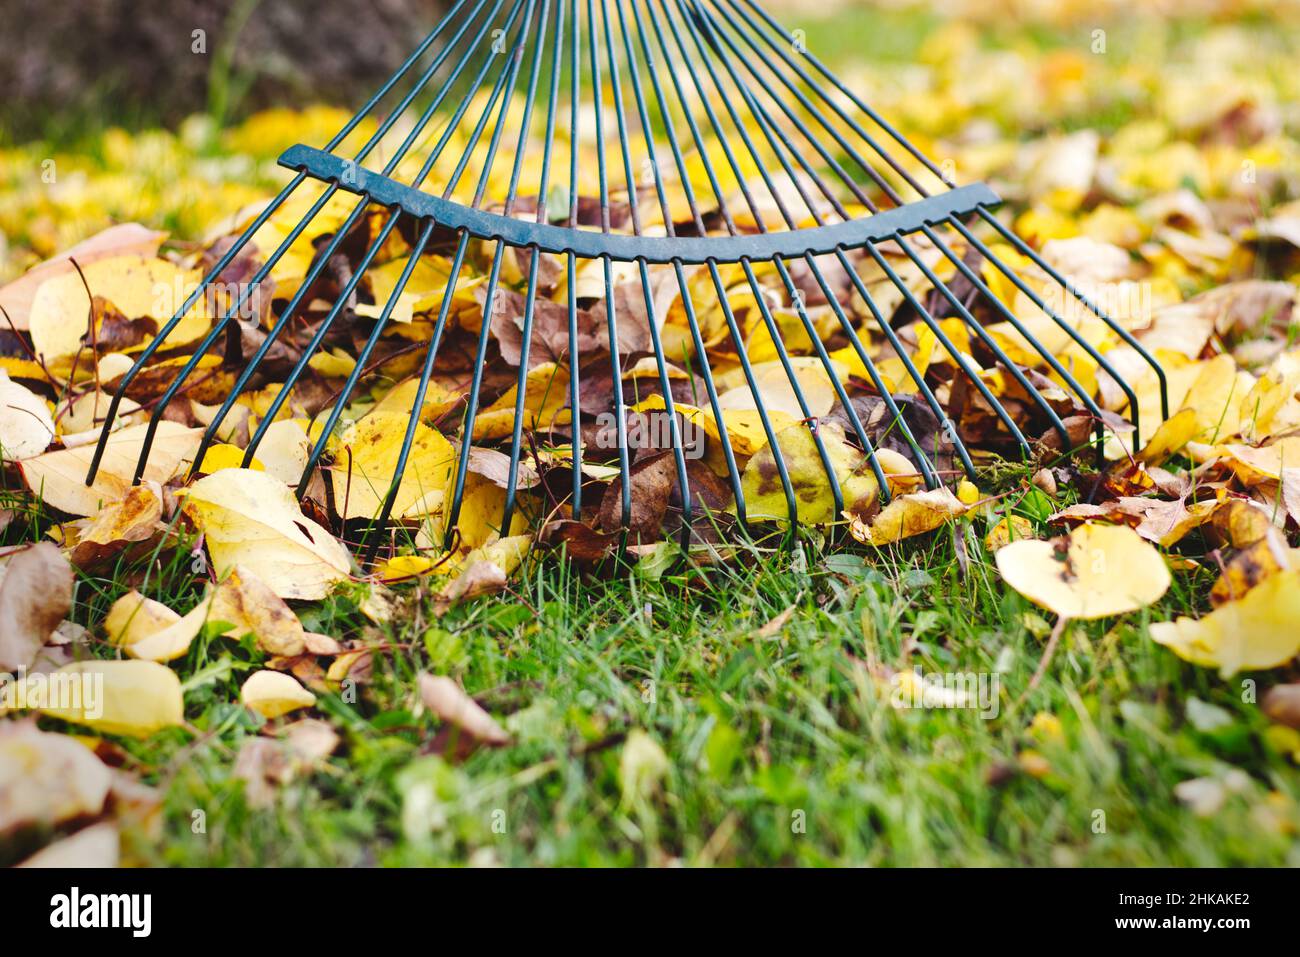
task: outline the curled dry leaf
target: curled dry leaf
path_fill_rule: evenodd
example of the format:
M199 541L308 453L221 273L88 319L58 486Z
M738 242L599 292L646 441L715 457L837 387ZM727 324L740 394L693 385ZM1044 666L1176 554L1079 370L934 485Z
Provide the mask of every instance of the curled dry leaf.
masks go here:
M218 586L213 594L209 616L212 620L229 623L234 627L224 633L229 637L237 639L251 632L260 648L273 655L292 657L302 654L306 647L305 631L296 614L274 591L246 568L237 566Z
M11 672L30 666L36 655L68 613L71 607L74 580L72 571L66 559L53 544L44 542L14 554L0 568L0 671Z
M347 550L326 529L304 516L290 488L266 473L240 469L227 469L201 479L184 492L183 510L202 534L217 574L222 577L241 565L281 597L291 599L317 599L325 597L333 585L348 578L351 565Z
M104 621L104 630L110 642L121 647L133 658L157 662L170 661L184 656L210 614L211 594L207 595L189 612L183 616L159 602L142 595L133 589L114 603Z
M131 545L152 539L158 531L162 512L162 505L157 494L147 485L132 487L123 500L105 507L81 531L68 558L80 568L86 568L113 557Z
M1036 604L1067 618L1092 619L1130 612L1160 599L1172 581L1164 560L1155 548L1126 526L1082 525L1065 537L1047 541L1030 540L1015 542L1000 549L995 556L1000 573L1010 586Z
M245 706L268 719L274 719L295 710L313 706L316 700L315 696L290 675L270 670L261 670L250 676L241 688L241 699Z
M419 680L421 699L425 706L442 720L455 726L477 741L492 746L504 746L510 742L510 736L451 678L421 674Z
M935 489L904 494L893 499L868 523L850 516L850 533L858 541L866 544L881 545L928 532L966 513L970 507L961 501L948 488L940 487Z
M1153 623L1150 627L1151 637L1185 660L1203 667L1217 667L1225 678L1241 670L1254 670L1278 667L1290 661L1300 650L1300 629L1295 625L1300 619L1300 570L1289 570L1269 576L1239 599L1225 604L1199 620L1181 617L1172 622Z

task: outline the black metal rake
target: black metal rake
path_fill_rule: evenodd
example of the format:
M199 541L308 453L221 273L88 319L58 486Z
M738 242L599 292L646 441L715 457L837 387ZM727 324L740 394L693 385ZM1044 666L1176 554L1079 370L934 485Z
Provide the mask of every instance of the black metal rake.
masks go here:
M461 510L489 340L489 319L508 249L527 256L517 396L502 530L518 507L527 377L542 254L561 256L567 278L573 513L579 514L583 493L576 275L581 260L597 260L603 273L623 518L631 514L630 460L613 276L616 263L635 266L646 301L653 354L665 406L686 529L693 503L667 360L655 316L650 266L672 268L743 528L746 499L688 280L688 268L707 270L776 465L792 523L796 517L796 497L719 268L740 266L822 461L840 515L842 491L755 267L775 270L887 499L891 491L868 430L835 370L791 272L806 269L832 309L839 331L853 348L927 488L945 479L915 435L859 332L882 335L916 385L916 401L942 423L963 471L975 474L970 452L851 259L874 262L1026 455L1031 441L934 313L957 319L1071 449L1067 427L1035 382L1045 380L1011 359L975 314L976 308L1014 326L1089 415L1100 452L1103 414L1093 397L980 277L986 262L1062 329L1124 391L1136 437L1139 401L1123 375L975 232L1012 247L1134 350L1159 378L1165 417L1164 373L1139 342L991 213L1000 200L986 184L957 187L925 155L847 87L752 0L458 0L440 24L323 150L295 145L279 161L297 174L232 245L141 354L112 399L87 482L93 481L123 395L184 316L262 227L308 179L325 185L322 194L211 328L153 407L135 478L139 480L164 411L281 258L337 193L356 195L356 208L328 239L208 426L195 461L195 469L238 398L352 229L372 206L385 207L388 215L248 441L245 465L398 224L414 237L403 272L377 319L313 446L298 490L303 494L420 258L441 238L452 237L451 271L428 345L393 480L373 528L388 524L472 238L496 243L445 521L449 541ZM871 316L853 316L833 291L826 269L840 268ZM376 130L351 159L337 153L341 144L391 97ZM504 196L488 196L490 174L504 142L515 151ZM452 173L431 192L423 187L451 143L464 147ZM918 243L946 259L965 285L956 290L942 280ZM474 161L482 164L470 204L450 199ZM594 190L599 200L599 224L581 225L580 196ZM392 177L402 160L428 151L418 174L407 184ZM403 138L381 169L368 164L391 131ZM890 260L913 263L931 292L916 291ZM612 226L612 195L627 202L628 227ZM541 150L537 179L525 183L525 158ZM669 197L683 194L690 218L674 218ZM777 211L785 229L770 229L762 203ZM587 137L594 138L595 170L582 162ZM521 196L536 196L536 214L520 215ZM557 147L557 124L567 124L568 150ZM734 203L723 184L735 182L740 197Z

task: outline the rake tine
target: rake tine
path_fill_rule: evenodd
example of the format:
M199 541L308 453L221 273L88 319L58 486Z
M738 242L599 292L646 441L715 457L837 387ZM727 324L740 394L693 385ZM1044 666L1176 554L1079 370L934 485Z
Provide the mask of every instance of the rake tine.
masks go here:
M753 58L747 57L726 32L718 29L715 18L706 13L709 24L768 96L798 129L806 141L826 162L829 167L862 204L874 213L879 211L875 204L826 148L820 137L812 133L793 108L773 88L757 67ZM905 203L888 182L821 113L805 94L771 63L747 34L737 29L757 56L759 62L765 65L810 114L817 118L821 126L897 207ZM751 96L746 96L748 103L769 125L804 169L820 183L820 179L808 164L803 152L795 148L772 120L770 113ZM821 186L822 190L843 218L849 218L834 193ZM723 59L738 87L742 86L728 60ZM868 142L875 142L867 135Z
M1012 310L998 299L981 279L927 226L924 231L967 278L1004 317L1030 342L1049 365L1078 396L1097 422L1096 432L1099 440L1103 439L1104 432L1102 411L1091 396L1057 358L1030 336ZM971 236L956 217L949 217L947 223L955 227L978 251L1023 292L1096 361L1102 369L1113 375L1128 395L1128 387L1120 378L1108 361L1081 334L1049 307L1016 275L1014 270L991 252L985 245ZM1097 449L1101 452L1100 440Z
M125 373L121 384L110 401L101 433L94 452L86 480L86 486L93 485L120 405L130 385L161 346L169 334L190 311L207 289L234 259L252 237L307 178L306 172L300 172L254 220L207 274L194 291L189 294L180 308L159 330L157 335L146 345L131 368ZM308 224L304 220L303 229Z
M362 278L400 220L400 213L392 213L364 255L357 268L339 293L327 316L322 320L291 372L269 405L257 430L257 441L249 440L241 465L246 468L251 464L262 434L275 419L321 343L359 285ZM196 458L201 462L202 454L227 410L239 393L236 387L205 433ZM245 377L255 369L272 338L268 337L267 341L250 362ZM340 395L337 404L338 408L346 403L348 395Z
M122 384L113 399L86 480L88 485L94 481L118 407L129 385L197 300L205 288L213 282L259 229L306 178L306 171L300 171L295 177L254 221L214 267L181 309L163 327L124 376ZM232 314L237 313L270 271L338 188L337 184L332 184L253 278L235 305L219 318L217 325L158 401L148 426L133 482L138 485L149 456L158 423L164 410L180 387L227 324ZM449 17L428 35L415 52L327 144L327 151L338 146L409 70L451 22ZM453 48L486 0L480 0L467 22L453 37L398 110L388 115L356 156L356 162L362 161L398 119L406 105L431 78L443 56Z
M658 328L647 263L642 258L638 264L650 335L657 365L682 503L682 548L689 548L692 510L691 495L679 426ZM602 20L622 156L628 200L635 235L642 235L638 198L628 141L627 126L621 90L620 75L613 42L607 0L601 0ZM663 194L655 153L648 134L643 93L629 46L629 62L639 113L643 121L643 136L660 199Z
M1040 408L1061 437L1064 446L1068 447L1069 439L1068 432L1063 423L1047 401L1032 385L1016 363L1010 358L965 306L937 276L904 238L899 236L899 244L916 265L920 268L932 285L949 303L967 325L996 357L1003 366L1027 392L1031 398Z
M847 393L835 372L832 362L821 339L807 314L803 299L793 281L784 261L777 257L774 263L810 339L824 367L838 399L844 409L868 459L870 465L878 481L878 486L886 502L891 497L885 475L876 457L874 448Z
M981 206L977 209L977 213L1016 248L1022 254L1029 258L1085 307L1100 319L1138 353L1154 371L1160 384L1162 419L1168 419L1170 415L1166 374L1158 362L1142 344L1126 329L1093 303L1069 282L1039 254L1021 239L1001 224L988 210ZM1136 415L1136 405L1130 410ZM1134 419L1135 431L1138 423ZM1121 384L1123 380L1116 378Z
M491 316L496 307L501 265L507 246L498 241L489 278L468 403L466 408L460 453L456 471L454 488L445 523L446 547L449 551L453 545L467 477L474 421L477 414L491 323ZM509 92L502 95L497 124L489 143L488 152L475 194L473 206L477 207L481 201L505 128L505 119L510 97L514 91L530 29L535 0L528 0L528 7L511 55L509 68L503 72L462 156L455 175L459 176L478 141L497 96L509 86ZM512 184L517 183L517 174L525 152L521 149L516 152ZM526 365L521 365L521 379L526 378ZM545 28L545 8L539 32ZM508 207L513 201L512 194L506 198ZM399 472L393 479L399 483L402 476ZM531 298L527 309L532 309ZM531 88L535 94L535 81Z
M228 309L202 341L178 375L159 398L151 415L133 479L133 485L139 484L146 466L158 425L167 406L232 319L240 312L247 301L279 259L337 190L338 186L330 186L305 217L281 244L276 253L254 276L247 289L232 308ZM322 256L316 262L303 289L312 282L323 268L328 256ZM366 205L365 201L361 201L344 225L349 229ZM300 301L302 288L296 298Z
M300 500L306 492L312 474L344 409L356 386L371 353L389 322L392 314L432 235L436 224L430 220L425 225L408 258L407 262L370 335L359 353L354 367L330 411L322 428L320 437L314 442L297 489ZM268 414L263 419L248 444L249 455L253 455L273 421L273 417Z
M993 409L998 417L1008 429L1021 447L1025 456L1033 453L1028 442L1006 410L987 387L979 373L970 367L969 362L957 349L930 313L920 302L893 268L880 253L873 242L865 247L874 260L886 273L890 280L944 346L950 355ZM908 247L906 251L910 258L915 256Z
M888 485L871 443L849 398L838 378L830 359L806 312L802 300L783 261L779 257L773 261L796 306L797 312L821 360L827 375L867 455L882 494L889 498ZM775 136L767 116L730 64L724 60L724 64L733 82L757 117L764 135L787 174L797 185L799 181L790 167L777 141L792 149L788 140L776 130ZM760 298L760 308L783 365L806 419L812 418L776 327L765 304ZM766 166L724 93L724 102L766 185L774 197L778 195ZM844 511L840 487L817 429L814 423L813 434L835 497L837 516ZM800 185L799 191L816 222L821 223L821 218L807 194ZM796 228L793 217L778 199L778 206L790 229ZM819 177L814 177L824 194L833 198L833 194ZM718 90L723 93L716 74L709 66L710 73ZM756 215L760 231L766 231L766 224ZM746 270L752 285L756 281L746 262ZM842 216L847 219L847 213L835 202ZM819 272L814 261L812 269Z
M927 488L934 489L940 484L935 470L917 442L907 422L882 378L874 362L867 352L812 254L806 254L805 261L840 323L842 329L867 371L877 392L891 415L890 427L897 426L915 455ZM886 503L892 497L887 484L881 487ZM854 411L855 428L861 428Z
M763 399L753 374L744 343L744 337L735 318L716 262L710 261L708 265L728 329L736 348L737 356L773 455L786 500L792 535L797 521L797 506L787 467ZM675 72L669 71L699 155L717 200L724 223L730 235L736 235L738 231L698 126L686 102L684 91ZM701 99L701 103L713 129L720 134L721 125L704 92L700 78L688 53L666 1L659 0L667 23L682 57L682 61ZM658 16L653 6L647 4L660 46L668 53ZM743 178L736 175L740 190L758 220L757 207ZM739 169L728 141L723 137L719 142L734 172ZM719 431L725 434L726 426L715 398L714 407L718 414ZM737 476L734 484L740 484Z
M540 251L533 247L526 298L516 407L505 501L500 533L509 534L516 502L519 463L522 451L522 425L538 272L540 263ZM539 178L536 220L540 223L546 222L546 204L553 149L560 74L561 48L564 31L565 0L557 0L550 89L548 104L542 168ZM524 119L521 126L520 151L524 148L525 133L532 106L542 48L539 29L539 39ZM579 412L575 397L571 414L576 446L580 431ZM576 366L576 328L570 338L569 365ZM519 168L517 163L508 194L512 198L516 188ZM571 318L576 327L576 300ZM571 388L575 381L571 372Z
M306 172L299 172L264 209L242 233L209 271L183 305L163 326L144 350L136 363L124 376L123 384L111 400L102 433L95 452L86 482L92 484L97 473L106 442L126 388L175 327L190 310L206 288L212 284L242 250L253 236L307 178ZM413 67L451 22L468 0L457 0L443 21L425 37L415 50L368 101L353 115L324 147L326 151L331 151L341 144L361 122ZM487 1L480 0L468 17L473 18ZM453 47L460 34L447 44Z
M737 516L742 528L748 531L743 491L729 436L726 430L705 348L700 334L689 287L680 261L674 261L673 266L693 342L718 430L736 503ZM639 40L665 129L694 220L701 234L705 232L704 226L681 152L675 129L655 68L655 64L638 8L634 3L632 9L637 22ZM621 28L643 129L648 132L652 127L647 111L640 77L621 3L618 7ZM676 235L666 196L653 141L647 133L645 138L667 235ZM657 354L659 350L659 335L656 328L654 338ZM650 305L651 321L654 327L653 309ZM661 388L668 392L666 383L661 383Z
M766 138L774 150L778 159L787 173L797 184L798 181L780 149L776 139L773 134L774 127L769 116L753 98L745 85L739 78L729 64L724 61L733 81L755 113ZM874 365L866 354L856 336L848 326L847 320L836 302L836 310L855 344L860 355L879 390L886 399L889 407L903 427L906 435L910 436L910 432L898 411L897 407L875 370ZM806 164L801 162L805 169L818 184L824 195L831 199L841 217L847 218L847 213L817 173ZM771 189L771 182L766 173L766 169L749 139L744 132L743 125L733 110L731 114L736 125L741 131L742 137L748 145L765 180ZM841 396L841 400L845 407L866 450L870 452L871 446L857 418L856 412L850 404L844 401L846 397ZM830 294L826 284L814 259L809 255L809 264L819 282L827 293L829 301L835 303L834 296ZM921 461L926 464L922 467L927 473L927 484L934 481L933 471L913 439L911 443ZM906 353L897 345L900 356L908 363L909 370L923 390L925 387L922 379L906 358ZM806 194L801 190L801 194L804 198L816 222L820 225L823 221L821 216L808 200ZM848 263L841 250L840 257L845 268L856 278L856 273ZM781 206L784 217L790 227L794 228L793 219L785 208ZM784 137L780 137L782 143L799 158L799 154ZM801 128L810 142L816 144L816 137L811 136L800 123ZM837 381L831 368L827 363L827 371L833 382ZM867 198L862 197L872 211L876 211L876 207ZM887 498L889 494L887 483L882 483L882 490ZM937 400L931 395L932 405L935 409L939 409ZM879 465L872 456L872 462L873 468L879 470ZM801 309L801 317L807 326L807 316ZM815 342L819 342L819 337L810 334L810 338ZM859 163L866 168L870 168L864 161L858 158ZM864 297L870 302L870 297L863 289ZM888 324L882 322L883 327L888 330ZM943 418L941 411L935 411L939 416ZM714 73L715 86L718 78ZM724 102L729 102L724 95ZM769 94L774 96L769 89ZM718 88L721 93L720 84Z
M422 414L425 397L461 270L463 266L470 238L469 232L462 230L448 280L425 358L403 441L394 470L394 478L386 495L378 517L368 527L362 538L365 545L365 565L373 564L378 549L380 534L389 521ZM318 443L324 444L327 435L323 434Z
M572 475L573 495L571 509L575 519L581 519L582 495L582 457L580 387L580 365L576 352L577 339L576 257L571 250L566 257L566 291L570 353L570 400L572 427ZM570 91L570 152L568 224L575 229L578 223L579 194L578 185L580 130L579 122L581 25L577 0L573 0L572 30L569 51Z
M802 44L796 44L795 39L772 16L753 0L745 0L746 5L751 8L788 47L794 48L842 95L848 99L910 154L951 189L954 185L930 159L869 105L843 83L817 58ZM786 55L780 44L776 44L770 36L757 30L752 19L741 10L733 0L729 0L731 4L777 53L781 55L819 95L826 102L836 110L873 149L923 197L929 194L892 157L888 151L878 146L873 139L859 127L853 119L792 60Z

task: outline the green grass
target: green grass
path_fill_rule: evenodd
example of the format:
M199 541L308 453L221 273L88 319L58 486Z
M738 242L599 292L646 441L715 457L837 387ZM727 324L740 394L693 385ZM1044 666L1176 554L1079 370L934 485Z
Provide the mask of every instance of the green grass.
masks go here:
M307 628L337 635L362 633L384 647L352 704L331 693L317 707L344 739L328 765L287 785L273 808L250 809L242 783L231 777L235 753L263 722L238 705L238 686L264 658L250 646L204 635L179 665L191 726L128 744L126 765L166 790L162 838L128 835L130 854L147 863L184 865L359 865L370 864L699 865L1184 865L1300 863L1293 840L1268 815L1295 822L1300 776L1266 741L1267 719L1242 694L1243 684L1185 664L1148 639L1145 614L1071 627L1043 683L1016 707L1040 657L1050 622L998 580L978 520L883 552L852 552L807 541L796 551L755 549L722 566L586 575L552 556L536 564L510 595L481 599L435 620L417 594L391 625L368 630L352 594L302 612ZM458 760L436 748L437 721L419 710L415 677L421 671L453 675L510 729L516 743ZM868 662L932 672L1000 672L999 714L990 720L975 710L893 708L888 689L869 678ZM81 582L77 616L89 626L131 584L183 611L198 590L183 547ZM667 755L668 769L657 790L624 795L619 769L627 734L647 733ZM1249 785L1210 817L1198 817L1174 797L1173 786L1190 777L1221 776L1234 767L1248 774ZM1181 573L1150 619L1196 612L1213 573ZM1030 729L1039 711L1060 719L1059 740ZM1037 777L1017 769L1026 748L1047 762ZM957 534L964 535L967 567L953 553ZM788 611L783 626L760 631Z

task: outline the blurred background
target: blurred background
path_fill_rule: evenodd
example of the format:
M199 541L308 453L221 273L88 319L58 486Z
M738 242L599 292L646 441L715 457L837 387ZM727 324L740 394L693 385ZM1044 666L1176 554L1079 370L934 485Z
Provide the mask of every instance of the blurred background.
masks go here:
M815 4L775 0L765 5L874 105L964 181L989 178L1022 211L1019 225L1033 237L1079 230L1114 235L1139 228L1117 213L1149 197L1187 188L1207 202L1241 202L1247 185L1252 216L1296 198L1300 120L1300 0L824 0ZM407 55L438 18L441 0L28 0L0 0L0 85L0 282L113 223L137 221L188 242L210 235L234 212L261 200L285 181L274 159L289 144L322 144Z

